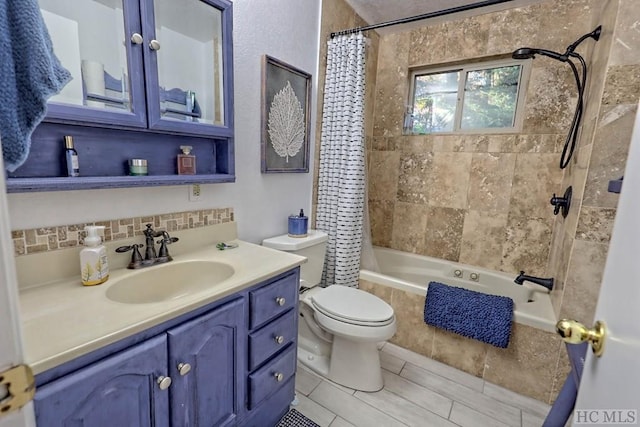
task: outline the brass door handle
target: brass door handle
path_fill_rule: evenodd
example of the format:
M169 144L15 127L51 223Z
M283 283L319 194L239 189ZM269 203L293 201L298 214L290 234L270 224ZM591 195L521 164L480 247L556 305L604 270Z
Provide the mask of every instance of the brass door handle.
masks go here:
M596 321L594 327L589 329L579 322L569 319L562 319L556 323L556 331L566 343L573 344L579 344L586 341L590 343L594 354L599 357L604 353L604 343L606 336L606 326L604 322L600 321Z

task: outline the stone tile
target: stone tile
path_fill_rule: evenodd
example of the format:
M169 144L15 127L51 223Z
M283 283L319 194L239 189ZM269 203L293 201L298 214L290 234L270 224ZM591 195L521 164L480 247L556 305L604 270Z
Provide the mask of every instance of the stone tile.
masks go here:
M427 220L428 206L422 205L398 202L395 204L393 224L394 224L392 235L391 247L405 252L420 253L424 252L424 237L427 224Z
M488 148L488 153L508 153L515 152L515 146L518 135L489 135Z
M610 208L599 208L587 206L581 206L577 227L576 238L582 240L603 243L608 243L611 238L611 234L617 210Z
M557 359L561 341L559 337L555 334L516 323L514 323L510 343L508 349L502 349L491 347L488 352L484 376L485 381L493 383L529 397L546 402L549 396L554 377Z
M370 159L368 185L369 198L373 200L395 200L398 187L398 174L400 162L400 154L396 152L384 151L372 151Z
M389 341L389 342L423 355L430 356L432 351L433 343L434 328L424 323L424 312L425 296L418 295L395 289L393 289L390 305L393 307L396 318L397 328L397 332Z
M488 345L482 342L467 338L448 331L436 328L434 338L432 358L445 364L456 368L475 376L481 378L483 374Z
M589 242L576 239L569 264L561 309L560 317L577 319L584 324L593 324L595 308L598 298L608 251L608 244Z
M458 261L459 257L464 221L465 211L460 209L429 207L428 212L427 227L425 235L424 254L438 258L454 261Z
M449 427L456 427L456 425L446 419L431 412L385 389L374 393L356 392L355 397L400 421L406 425L417 426L421 425Z
M400 158L400 162L399 175L397 187L397 200L401 202L423 204L427 204L429 199L429 187L430 189L429 174L433 157L433 153L428 152L424 153L403 153Z
M416 384L398 375L395 375L387 372L383 372L383 378L385 386L384 389L437 415L444 418L448 418L452 405L452 400L429 389ZM384 351L380 354L387 354Z
M481 392L483 388L484 381L480 378L474 376L435 360L431 358L404 348L398 346L388 342L381 351L393 355L406 361L417 367L427 370L434 374L476 391Z
M569 344L561 344L561 348L559 354L556 370L552 387L549 399L549 403L553 404L557 398L567 378L571 373L572 368L569 360L567 352L565 349L566 345L571 345Z
M491 23L491 19L490 15L477 15L466 19L451 21L445 23L447 30L446 47L447 57L449 61L468 58L479 57L487 54L489 34Z
M468 202L467 197L469 185L469 172L471 164L472 153L453 153L435 152L433 158L433 167L432 167L429 181L431 186L429 197L429 205L432 206L466 209Z
M610 66L607 71L602 100L603 106L613 106L623 104L636 104L640 95L640 64L626 65Z
M495 213L501 213L508 212L511 194L511 190L515 166L516 154L474 153L472 159L470 172L469 193L469 209L479 211Z
M513 151L519 153L551 153L556 152L556 139L555 134L525 134L523 135L519 135L515 138L515 142L513 147Z
M512 273L517 273L522 270L526 271L528 274L540 277L546 275L546 270L552 234L552 221L545 219L509 217L506 228L506 236L502 254L501 271Z
M372 294L380 298L386 302L390 304L393 288L377 284L361 279L359 281L359 289L363 290Z
M547 2L543 2L535 6L536 13L540 15L540 26L536 33L535 46L543 46L547 49L563 52L567 46L582 35L594 29L591 26L591 17L594 12L591 7L591 0L565 0L559 2L555 1ZM584 50L582 45L580 50ZM591 40L592 45L595 42ZM590 47L587 42L584 43Z
M465 218L462 236L462 241L460 253L460 262L464 263L496 270L500 268L507 222L507 214L492 214L469 210Z
M462 427L506 427L508 425L497 420L480 412L470 408L457 402L454 402L450 417L450 420ZM515 422L509 425L516 425L519 426L519 424Z
M615 37L610 54L610 63L613 65L625 65L640 64L640 50L636 48L640 45L640 33L638 30L638 16L640 16L640 4L634 0L620 0L618 3L619 10L615 28Z
M314 401L345 420L357 426L377 426L402 427L405 425L381 411L365 403L356 397L343 392L339 389L324 381L308 396Z
M433 64L447 59L446 42L448 29L444 22L439 24L425 26L410 32L410 39L408 65L413 67L416 66Z
M429 152L433 151L433 139L428 135L413 135L405 137L401 146L395 145L395 148L400 150L405 153L425 154ZM392 138L397 140L399 138Z
M574 77L565 64L545 58L540 57L533 62L526 98L524 126L524 133L545 133L549 134L568 133L575 109L576 90Z
M522 7L490 14L491 19L487 49L487 54L503 54L507 52L511 52L522 46L529 46L533 44L531 38L539 32L540 22L542 18L533 7Z
M373 245L388 247L391 245L393 227L394 213L394 202L386 200L368 200L372 238Z
M558 155L551 153L517 154L511 196L509 216L514 217L539 218L552 218L553 211L549 201L553 192L557 193L562 179L562 171L558 166Z
M618 106L603 108L600 123L596 133L590 159L590 164L584 192L583 203L588 206L615 208L619 199L619 195L607 192L608 181L612 179L618 179L623 176L636 113L636 105L618 105Z
M504 404L477 391L468 388L455 382L439 376L408 363L401 373L401 376L415 383L432 390L440 394L492 418L511 426L519 425L521 418L521 414L519 409Z

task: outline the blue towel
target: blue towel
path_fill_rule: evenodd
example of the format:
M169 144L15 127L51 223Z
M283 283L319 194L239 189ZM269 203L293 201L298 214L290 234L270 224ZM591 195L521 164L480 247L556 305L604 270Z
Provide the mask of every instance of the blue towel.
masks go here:
M52 43L42 17L37 0L0 0L0 137L2 141L2 151L6 169L12 172L25 162L29 152L32 132L46 114L46 103L49 97L59 92L71 79L71 75L60 63L54 54Z
M437 282L430 282L427 291L424 313L425 323L503 348L507 348L511 330L514 304L511 298L486 294L461 288L448 286Z

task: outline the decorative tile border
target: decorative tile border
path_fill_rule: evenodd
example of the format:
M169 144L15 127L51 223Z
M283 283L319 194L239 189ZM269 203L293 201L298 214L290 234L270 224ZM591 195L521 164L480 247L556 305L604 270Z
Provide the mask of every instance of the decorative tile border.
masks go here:
M201 210L166 214L101 221L51 227L12 231L12 237L14 245L14 255L18 256L80 246L85 235L84 229L85 225L105 225L104 236L104 241L113 241L142 235L147 223L151 223L155 229L170 231L190 229L234 221L233 207L216 209Z

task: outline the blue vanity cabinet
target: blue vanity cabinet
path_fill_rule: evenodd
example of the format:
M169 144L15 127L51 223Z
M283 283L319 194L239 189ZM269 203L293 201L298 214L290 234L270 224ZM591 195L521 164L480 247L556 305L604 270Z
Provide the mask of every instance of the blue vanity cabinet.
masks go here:
M245 363L245 354L242 336L244 321L244 305L242 300L237 300L207 314L168 331L169 371L173 381L169 391L171 411L171 426L234 426L243 401L243 388L236 385L240 382L241 374L237 368Z
M166 336L159 336L132 347L120 353L38 388L34 400L37 427L90 426L151 427L168 427L169 391L161 389L158 380L168 376L167 369Z

